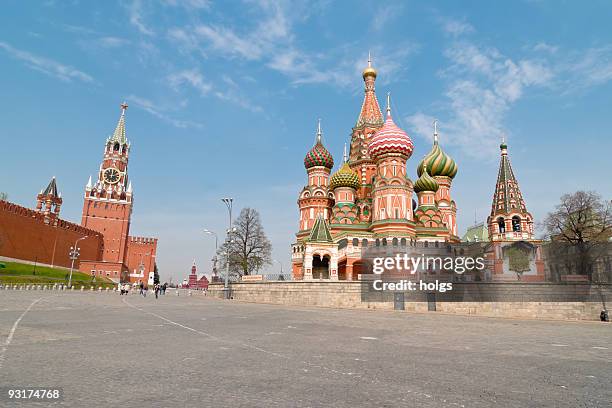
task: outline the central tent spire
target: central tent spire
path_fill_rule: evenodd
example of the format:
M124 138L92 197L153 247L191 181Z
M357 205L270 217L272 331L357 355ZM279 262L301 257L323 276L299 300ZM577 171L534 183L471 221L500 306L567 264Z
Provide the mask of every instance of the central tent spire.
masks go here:
M371 53L368 53L368 65L364 70L362 74L365 86L365 92L363 104L355 127L360 128L365 126L374 127L380 127L384 122L378 101L375 92L375 82L377 75L377 70L372 67Z
M125 125L125 113L128 107L128 105L125 101L120 105L121 109L121 114L115 130L113 134L109 139L110 142L118 142L121 146L128 143L126 136Z

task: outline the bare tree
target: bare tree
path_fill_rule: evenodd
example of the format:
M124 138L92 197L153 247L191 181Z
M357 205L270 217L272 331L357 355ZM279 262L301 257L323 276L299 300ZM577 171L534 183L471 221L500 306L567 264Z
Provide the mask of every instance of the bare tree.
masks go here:
M544 229L552 244L562 249L553 251L558 254L563 252L576 259L576 268L579 274L586 275L591 279L593 263L608 249L610 239L612 235L612 204L608 201L604 201L599 194L592 192L579 191L572 194L563 195L560 202L553 212L549 213L543 222Z
M229 252L230 267L230 271L241 276L251 274L258 271L266 265L270 265L272 261L271 254L271 244L264 232L258 211L250 208L244 208L235 222L232 230L230 242L225 242L221 247L218 252L221 262L222 268L226 268L227 262L227 252Z

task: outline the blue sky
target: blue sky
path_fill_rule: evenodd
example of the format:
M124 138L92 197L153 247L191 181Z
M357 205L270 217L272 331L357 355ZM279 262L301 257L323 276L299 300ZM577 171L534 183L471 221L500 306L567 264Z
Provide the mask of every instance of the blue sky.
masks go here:
M612 31L609 27L612 2L596 1L450 2L300 2L175 0L137 1L114 2L45 1L41 2L4 1L0 18L0 112L2 191L8 192L10 200L33 208L36 194L55 175L64 198L63 218L80 222L83 189L90 174L96 174L106 137L114 130L122 100L128 100L127 133L132 145L129 171L136 195L131 234L160 237L158 263L164 276L185 277L194 257L202 269L209 269L215 240L201 232L202 227L223 233L228 218L221 197L234 196L237 211L246 205L258 209L274 248L273 256L289 268L289 251L298 223L297 196L306 179L302 160L313 142L317 118L322 118L325 143L338 163L362 103L363 83L360 75L370 49L378 72L377 91L381 103L387 90L392 93L394 119L415 141L415 151L407 166L414 177L419 159L429 151L432 118L439 119L441 144L460 166L452 191L459 208L459 231L488 215L497 172L501 134L507 134L511 160L528 207L538 222L556 203L561 194L581 189L596 190L609 200L612 194L609 162L612 95Z

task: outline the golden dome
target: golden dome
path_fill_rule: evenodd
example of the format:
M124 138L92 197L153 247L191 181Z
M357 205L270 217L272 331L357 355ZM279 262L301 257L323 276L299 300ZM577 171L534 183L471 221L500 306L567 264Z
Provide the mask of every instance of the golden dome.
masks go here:
M371 56L369 52L368 54L368 67L366 67L363 71L362 75L364 79L364 81L366 77L371 76L375 79L377 75L377 71L371 65Z
M375 69L370 66L364 69L362 74L364 79L369 76L375 77L376 79L377 73L376 69Z

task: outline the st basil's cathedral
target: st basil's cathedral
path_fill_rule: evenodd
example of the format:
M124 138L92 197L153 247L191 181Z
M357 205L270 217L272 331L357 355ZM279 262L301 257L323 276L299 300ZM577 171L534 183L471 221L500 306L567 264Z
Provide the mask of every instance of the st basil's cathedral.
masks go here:
M432 149L417 166L418 179L414 182L407 176L407 162L413 153L414 145L408 134L394 123L388 94L385 117L381 112L375 89L377 72L368 61L368 66L363 72L365 87L364 99L358 119L352 130L349 153L345 153L339 170L331 174L334 164L333 157L323 145L321 125L318 126L315 145L306 155L304 162L308 176L308 182L299 195L300 222L297 242L293 245L292 260L294 279L310 279L353 280L361 273L361 249L370 246L404 246L415 241L442 242L458 242L456 218L457 209L451 193L452 180L457 175L458 167L454 160L441 149L435 127Z
M332 174L334 159L323 143L323 134L319 120L314 146L307 152L304 161L308 179L298 198L300 216L296 242L292 246L292 271L294 280L358 280L361 273L367 273L361 256L368 247L401 247L442 243L457 244L461 242L457 229L457 207L452 195L452 183L458 172L458 165L441 147L435 121L433 127L433 144L430 150L416 166L417 180L413 182L407 174L408 162L413 153L414 145L408 134L394 123L389 94L387 94L386 112L383 117L375 91L376 71L368 60L368 66L362 73L365 86L365 95L357 121L352 129L349 152L345 151L339 169ZM508 242L533 241L533 220L527 210L507 157L507 144L501 143L502 158L488 227L491 238L488 249L493 273L500 277L507 276L503 269L504 259L502 248ZM533 261L540 257L534 249Z

